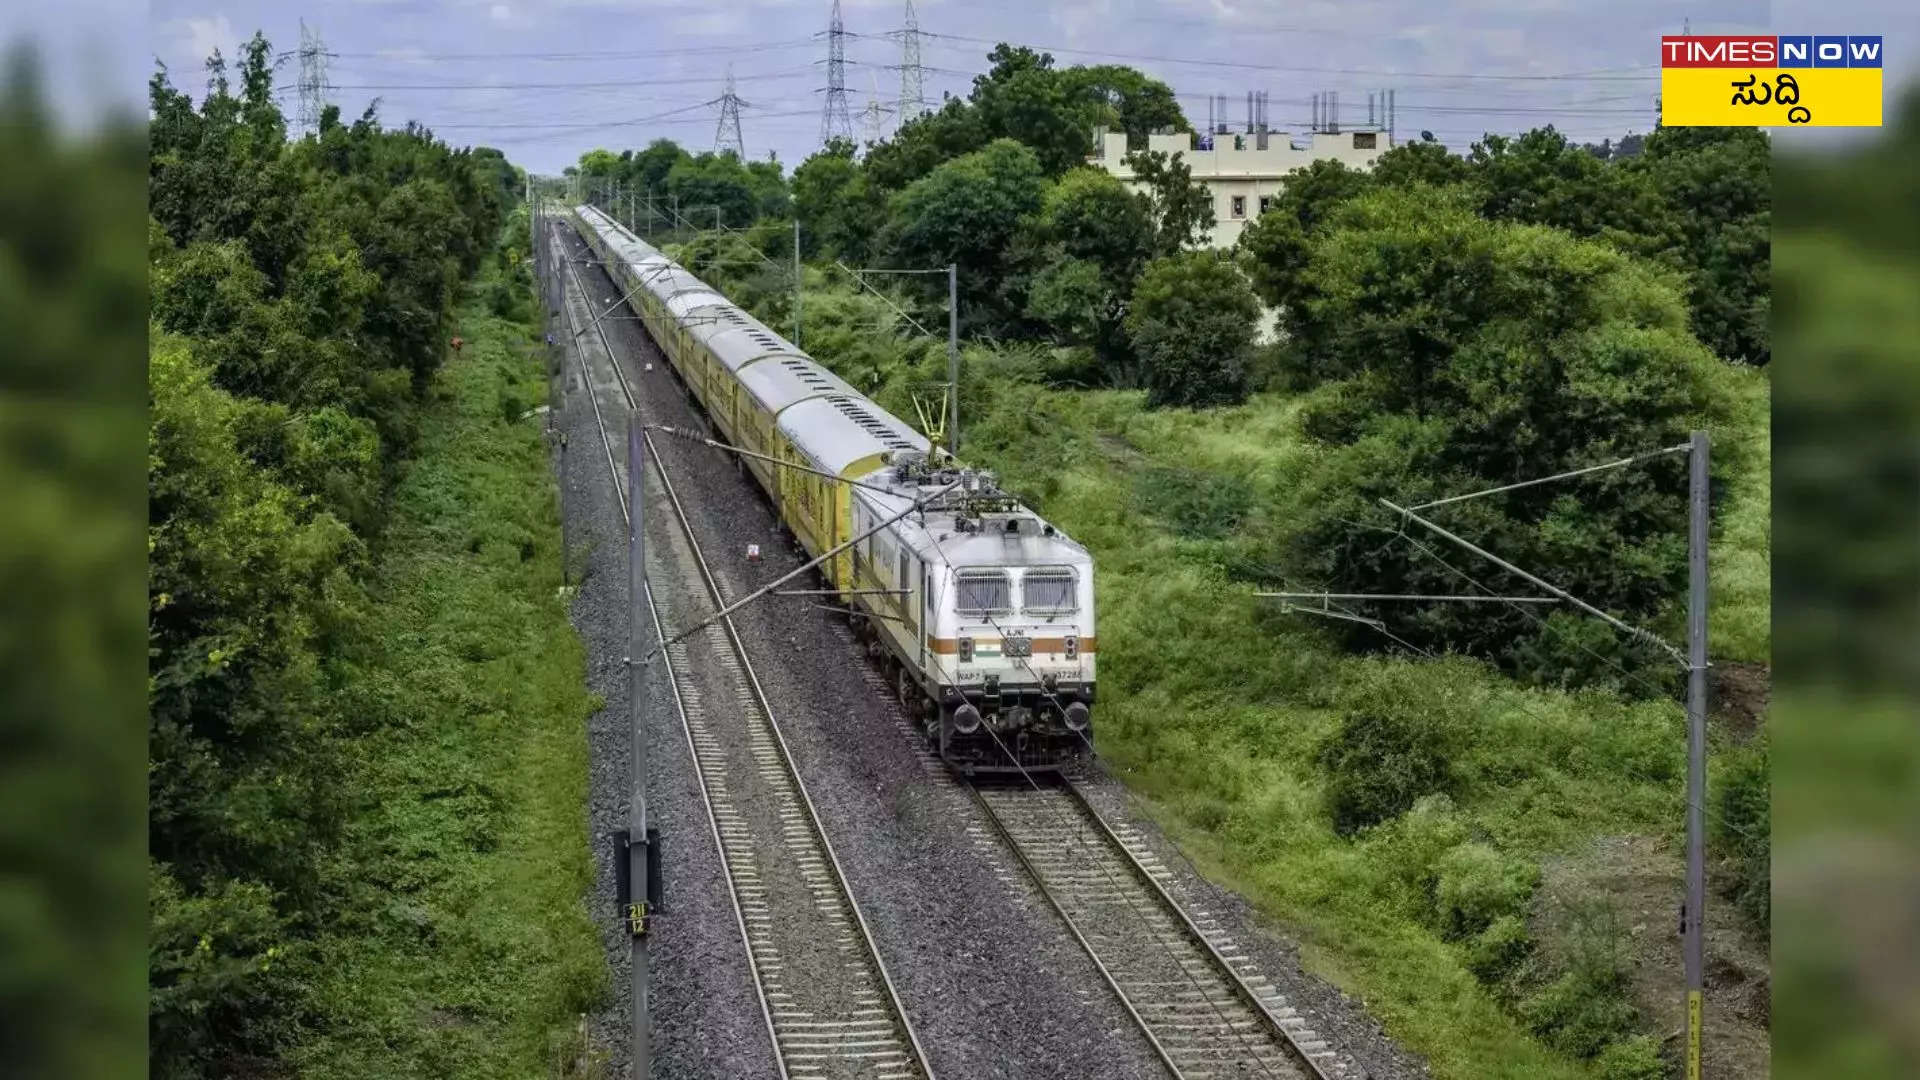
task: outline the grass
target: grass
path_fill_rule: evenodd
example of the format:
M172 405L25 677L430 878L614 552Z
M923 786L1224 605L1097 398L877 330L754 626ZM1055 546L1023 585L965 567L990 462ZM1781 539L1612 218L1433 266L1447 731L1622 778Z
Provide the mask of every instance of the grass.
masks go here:
M601 947L583 900L593 880L586 830L587 752L584 723L596 705L585 689L583 647L570 627L561 586L560 529L540 420L519 415L546 394L543 362L529 326L490 315L481 289L459 311L458 332L467 342L437 376L437 399L424 419L420 451L398 489L371 586L370 644L346 683L367 723L356 757L364 774L348 781L367 794L347 837L352 918L321 944L314 1037L300 1047L297 1068L311 1078L398 1075L487 1078L552 1073L552 1051L608 991Z
M1632 702L1601 692L1570 693L1524 687L1475 659L1349 654L1309 616L1283 615L1244 584L1259 538L1283 531L1289 484L1314 465L1315 450L1299 433L1300 397L1268 392L1237 408L1147 411L1138 391L1049 389L1017 376L1048 366L1044 350L968 347L963 358L966 457L989 468L1095 554L1102 649L1097 737L1105 759L1206 876L1240 892L1300 941L1305 966L1359 998L1399 1042L1427 1058L1441 1080L1527 1079L1638 1075L1618 1067L1625 1041L1592 1062L1556 1049L1527 1020L1529 999L1560 974L1551 964L1565 942L1541 940L1540 961L1486 983L1470 969L1472 940L1451 927L1435 893L1445 856L1472 842L1522 867L1588 849L1596 838L1627 833L1672 839L1683 817L1684 714L1671 699ZM1712 649L1717 658L1766 663L1769 652L1769 384L1763 373L1726 369L1731 430L1713 432L1734 467L1716 512ZM1348 839L1333 831L1318 750L1348 712L1405 703L1453 731L1451 797ZM808 295L808 349L904 418L943 362L914 343L833 325L832 295ZM1604 1009L1617 1003L1597 997L1562 1004ZM1654 625L1682 625L1677 607Z
M1347 711L1379 703L1413 700L1465 733L1455 757L1456 796L1444 812L1450 839L1479 838L1509 857L1537 861L1613 833L1671 834L1682 816L1683 715L1675 703L1526 689L1472 659L1351 656L1337 649L1307 617L1279 615L1226 573L1235 551L1231 533L1193 527L1222 504L1199 483L1177 498L1154 494L1166 475L1233 478L1255 493L1245 508L1228 507L1220 521L1258 530L1284 476L1313 453L1296 432L1297 400L1277 394L1213 412L1145 411L1137 394L1023 389L987 401L968 428L976 455L996 465L1097 558L1104 694L1098 739L1109 762L1207 875L1239 891L1301 938L1308 967L1361 999L1396 1038L1429 1058L1439 1078L1589 1077L1595 1067L1548 1048L1467 965L1466 942L1448 940L1435 910L1432 879L1439 848L1417 829L1384 827L1343 840L1331 828L1316 751ZM1766 658L1766 464L1764 456L1732 485L1715 554L1719 591L1716 646L1736 656ZM1765 384L1756 376L1741 384L1749 417L1765 414ZM1764 430L1738 435L1765 444Z
M1711 547L1709 573L1712 595L1709 628L1710 652L1715 658L1770 665L1771 655L1771 382L1763 372L1741 371L1727 381L1736 402L1740 428L1721 437L1738 440L1747 463L1729 485L1719 512L1717 542Z

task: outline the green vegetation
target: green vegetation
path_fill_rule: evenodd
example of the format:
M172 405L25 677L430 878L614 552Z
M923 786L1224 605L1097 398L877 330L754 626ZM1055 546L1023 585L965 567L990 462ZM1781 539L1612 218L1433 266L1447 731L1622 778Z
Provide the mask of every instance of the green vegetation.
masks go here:
M1317 166L1250 230L1236 268L1208 253L1155 258L1189 240L1197 206L1178 162L1145 162L1158 180L1130 209L1106 177L1083 169L1054 175L987 130L975 96L858 159L842 146L801 166L795 213L828 226L817 254L886 260L904 235L1000 235L1000 250L969 250L993 295L962 303L964 449L1093 551L1099 570L1103 752L1209 874L1245 892L1302 937L1310 965L1356 994L1443 1077L1654 1077L1663 1068L1657 1038L1632 995L1632 957L1610 897L1564 912L1540 892L1541 867L1615 835L1678 837L1685 727L1669 663L1622 645L1604 625L1554 614L1543 625L1501 606L1378 608L1388 633L1290 613L1249 596L1257 585L1445 593L1477 591L1434 555L1501 592L1526 588L1467 554L1401 531L1374 496L1420 501L1675 444L1700 422L1716 432L1715 657L1765 664L1768 652L1768 385L1763 371L1718 359L1694 336L1693 271L1670 260L1671 245L1616 228L1643 199L1660 195L1621 161L1566 162L1551 132L1465 160L1419 144L1384 155L1380 177ZM1447 523L1661 631L1681 625L1685 472L1671 459L1447 510ZM945 351L823 258L806 276L804 345L899 416L936 411ZM772 225L675 248L693 268L777 327L790 324L792 282L755 255L780 256L787 233ZM1198 270L1216 268L1279 305L1284 341L1253 351L1206 328L1233 287ZM1727 795L1711 817L1761 847L1721 845L1734 867L1765 863L1754 795ZM1155 390L1156 336L1207 341ZM1021 161L998 188L962 182L983 152ZM1592 222L1542 220L1583 207L1580 184L1617 187L1621 218L1595 195ZM942 298L908 280L891 299L932 326ZM878 199L912 149L911 198ZM1738 734L1715 732L1728 773L1743 750ZM1180 408L1173 387L1201 388L1204 408ZM887 214L844 212L850 191ZM969 199L930 197L951 182Z
M544 396L544 363L528 346L525 208L507 212L520 178L496 152L451 150L422 130L382 131L371 110L349 127L329 108L314 134L290 144L271 94L271 48L258 35L246 46L236 95L217 56L210 92L197 109L158 73L152 83L149 249L152 310L149 392L149 1024L151 1073L168 1078L287 1070L344 1077L401 1072L478 1076L536 1073L547 1059L548 1034L593 1002L604 978L596 936L580 901L590 881L581 809L585 796L583 657L561 599L557 525L539 425L521 415ZM453 336L468 344L444 370Z
M132 676L146 649L141 631L144 515L138 510L140 441L146 419L141 383L145 273L140 250L127 244L127 228L144 215L145 130L131 112L99 115L67 98L57 108L42 95L46 80L32 44L15 40L0 66L0 209L0 324L7 336L7 360L0 367L0 485L7 492L7 524L0 532L0 588L8 598L0 635L0 967L0 1040L8 1075L23 1077L138 1076L144 1051L143 926L136 917L146 891L139 683Z

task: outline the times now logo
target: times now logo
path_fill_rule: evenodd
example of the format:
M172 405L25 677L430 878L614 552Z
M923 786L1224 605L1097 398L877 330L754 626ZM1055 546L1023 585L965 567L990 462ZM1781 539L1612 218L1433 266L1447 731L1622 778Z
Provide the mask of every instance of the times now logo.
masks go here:
M1661 66L1667 68L1690 67L1754 67L1777 68L1817 67L1882 67L1882 37L1878 35L1781 36L1663 36L1661 40Z

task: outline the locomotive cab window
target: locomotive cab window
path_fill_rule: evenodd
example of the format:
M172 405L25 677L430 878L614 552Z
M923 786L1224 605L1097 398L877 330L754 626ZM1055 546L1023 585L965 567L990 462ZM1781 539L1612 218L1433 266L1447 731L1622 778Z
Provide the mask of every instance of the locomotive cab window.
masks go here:
M1069 568L1037 568L1026 571L1022 579L1023 607L1028 613L1047 614L1066 614L1076 609L1076 576Z
M962 615L982 615L1003 613L1011 610L1011 586L1007 574L998 570L961 570L956 574L955 611Z

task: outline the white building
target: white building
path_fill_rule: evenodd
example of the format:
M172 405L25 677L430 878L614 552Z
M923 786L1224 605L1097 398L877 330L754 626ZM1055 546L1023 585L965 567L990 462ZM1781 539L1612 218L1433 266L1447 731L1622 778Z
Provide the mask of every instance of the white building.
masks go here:
M1297 137L1284 132L1193 134L1183 132L1149 135L1147 150L1181 155L1196 182L1205 183L1213 195L1216 224L1208 240L1215 249L1233 246L1248 222L1256 218L1281 189L1287 172L1327 158L1357 169L1370 168L1377 156L1392 146L1387 132L1369 129L1334 133L1319 132ZM1095 132L1095 151L1088 164L1105 169L1125 181L1132 181L1132 172L1124 160L1128 152L1127 134L1099 129Z

